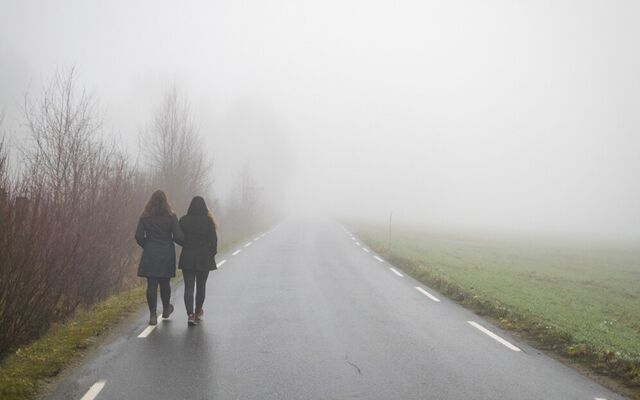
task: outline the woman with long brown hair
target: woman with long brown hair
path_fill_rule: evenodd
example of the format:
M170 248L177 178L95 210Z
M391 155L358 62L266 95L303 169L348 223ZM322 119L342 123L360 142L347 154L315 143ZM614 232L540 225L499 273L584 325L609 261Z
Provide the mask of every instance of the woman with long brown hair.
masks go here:
M215 258L217 251L217 236L215 219L202 197L197 196L192 199L186 215L180 219L180 226L185 235L183 249L180 256L179 267L183 272L185 286L184 293L184 298L188 319L188 326L194 326L204 315L203 306L205 298L206 282L210 271L217 269ZM194 311L194 285L196 290Z
M152 195L145 207L137 227L135 235L136 242L144 249L138 270L138 276L147 278L147 288L146 295L150 313L149 325L157 325L157 290L160 285L160 294L163 305L162 318L168 318L174 308L170 301L171 292L170 279L175 276L176 268L176 255L174 242L182 244L184 237L176 216L169 203L166 194L161 190L157 190Z

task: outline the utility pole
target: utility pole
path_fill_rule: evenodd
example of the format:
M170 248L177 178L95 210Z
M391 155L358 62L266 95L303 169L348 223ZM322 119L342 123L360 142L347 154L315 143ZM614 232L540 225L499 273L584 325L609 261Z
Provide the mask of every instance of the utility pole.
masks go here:
M391 210L390 212L388 230L388 237L387 250L390 251L391 249L390 245L391 241L391 231L392 219L393 211Z

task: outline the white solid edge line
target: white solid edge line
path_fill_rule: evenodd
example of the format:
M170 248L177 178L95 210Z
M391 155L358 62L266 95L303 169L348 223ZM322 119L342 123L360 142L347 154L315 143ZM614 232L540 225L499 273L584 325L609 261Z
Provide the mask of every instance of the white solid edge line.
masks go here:
M92 385L90 388L81 399L82 400L93 400L101 391L104 387L106 383L106 381L104 380L100 380Z
M362 250L368 253L370 252L368 249L363 247Z
M249 242L244 245L245 248L250 246L251 244L252 246L252 242Z
M415 287L415 289L432 300L436 302L440 302L440 300L436 297L431 294L422 288L420 287Z
M391 267L389 269L398 276L401 277L405 276L404 275L400 273L400 272L395 269Z
M473 321L467 321L470 325L484 333L495 340L499 342L508 348L514 351L520 352L522 350L521 349L504 339L485 328L479 324Z
M237 250L232 253L232 256L234 256L240 253L242 251L239 249Z
M225 260L221 260L221 261L217 263L216 267L220 268L218 267L220 267L227 262L226 258Z
M385 261L381 258L377 256L374 256L374 258L380 262L384 262Z

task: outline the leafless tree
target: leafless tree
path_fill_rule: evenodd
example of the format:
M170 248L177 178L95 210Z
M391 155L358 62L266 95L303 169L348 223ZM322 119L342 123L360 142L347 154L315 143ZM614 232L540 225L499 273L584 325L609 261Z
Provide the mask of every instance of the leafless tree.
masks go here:
M204 191L210 183L212 164L209 157L204 152L200 133L193 119L188 101L179 94L176 85L172 85L167 91L155 113L152 121L144 136L142 154L148 161L154 184L166 190L179 208L185 208L192 196L198 194L202 195Z

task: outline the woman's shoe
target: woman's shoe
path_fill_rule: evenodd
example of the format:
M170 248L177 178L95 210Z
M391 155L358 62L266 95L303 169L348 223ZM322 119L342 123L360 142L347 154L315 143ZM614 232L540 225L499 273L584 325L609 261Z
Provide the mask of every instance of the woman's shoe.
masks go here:
M174 306L171 304L170 303L167 309L163 309L162 318L168 318L174 310Z
M156 313L152 313L150 314L149 325L157 325L157 315Z
M188 314L188 326L195 326L196 324L195 318L194 314Z
M200 322L202 319L204 312L202 309L201 310L197 310L194 317L196 322Z

